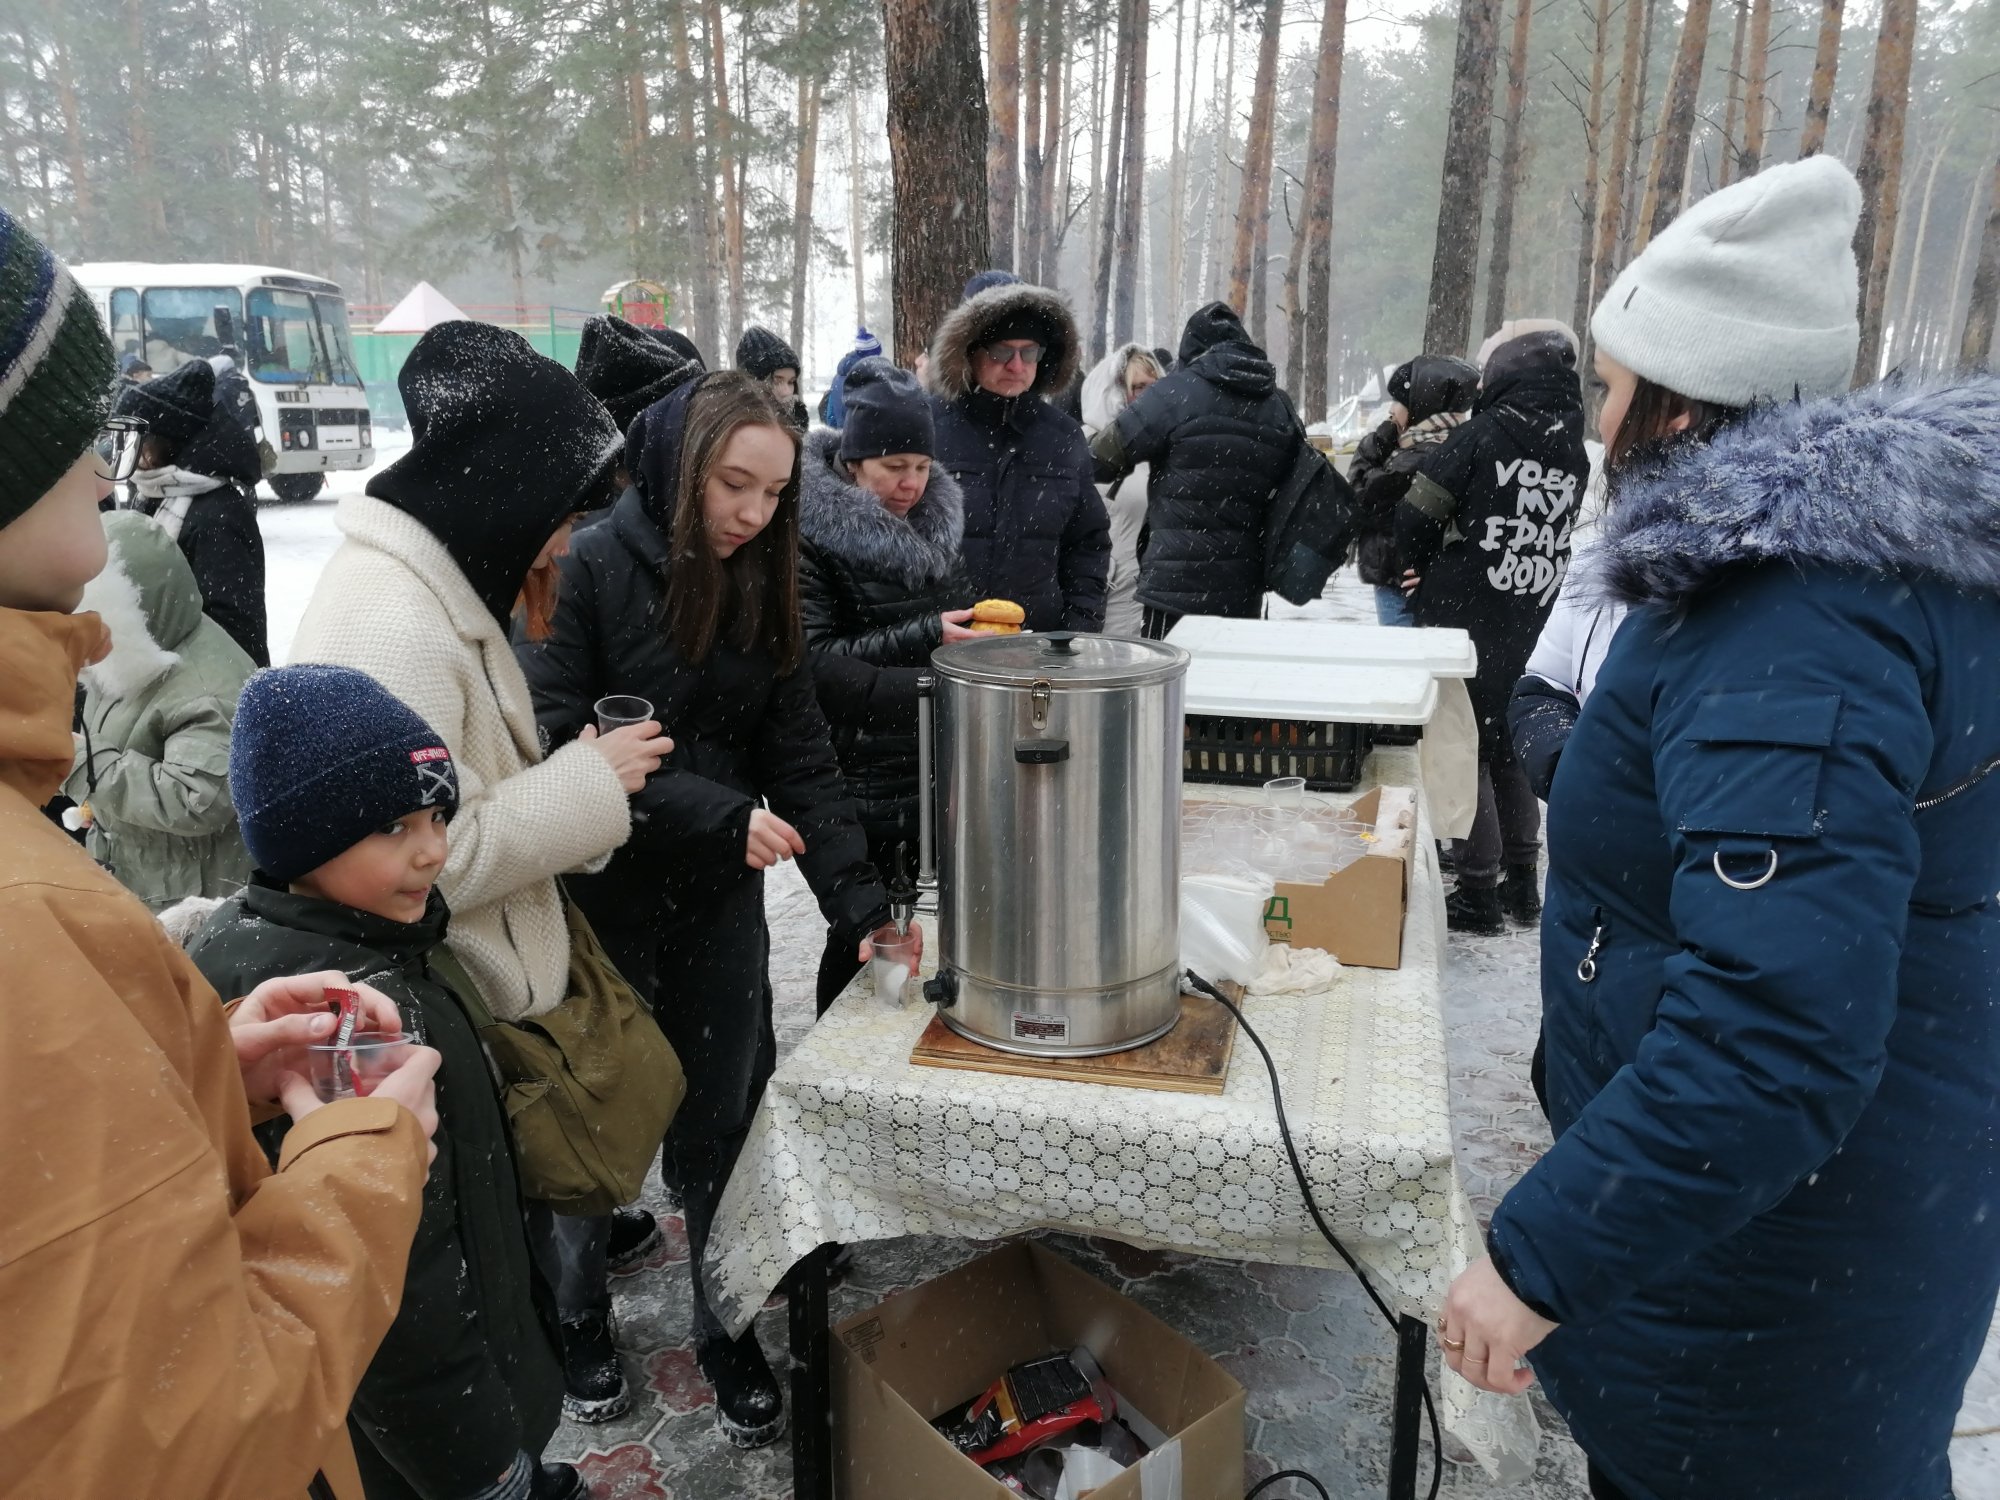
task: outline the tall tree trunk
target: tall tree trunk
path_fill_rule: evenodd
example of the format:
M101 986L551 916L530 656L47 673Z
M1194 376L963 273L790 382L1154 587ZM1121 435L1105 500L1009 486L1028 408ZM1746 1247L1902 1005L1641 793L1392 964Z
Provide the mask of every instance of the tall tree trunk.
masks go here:
M1739 161L1739 177L1754 176L1761 169L1765 152L1770 102L1770 64L1771 0L1751 0L1750 27L1747 62L1748 74L1744 130Z
M1905 360L1914 349L1913 332L1916 322L1916 294L1921 275L1923 254L1940 167L1949 149L1955 129L1955 124L1948 124L1935 150L1925 180L1914 234L1907 246L1903 301L1896 326L1897 347ZM1954 289L1947 288L1946 301L1951 301Z
M857 330L866 326L868 319L866 295L865 238L865 154L860 115L860 72L857 59L850 57L847 91L847 122L849 157L849 252L852 263L855 318Z
M1042 50L1046 25L1047 0L1026 0L1021 65L1023 100L1021 128L1021 171L1019 189L1019 245L1015 268L1027 281L1042 285L1040 270L1041 223L1038 216L1041 200L1041 181L1047 168L1042 148L1043 74Z
M1988 195L1988 212L1981 242L1980 252L1972 282L1958 358L1958 368L1962 374L1980 373L1989 369L1996 319L1996 310L2000 310L2000 160L1996 160Z
M1305 326L1306 310L1303 280L1306 259L1311 250L1305 206L1314 193L1314 165L1309 152L1301 172L1299 209L1296 215L1288 214L1293 232L1281 288L1281 309L1287 334L1286 353L1282 379L1283 388L1297 404L1301 393L1305 353Z
M1034 279L1038 284L1053 286L1059 278L1057 261L1063 226L1057 223L1057 212L1067 213L1067 174L1064 169L1068 91L1065 84L1069 60L1065 49L1067 0L1045 0L1047 41L1043 50L1047 75L1043 98L1041 170L1037 180L1034 213L1038 228ZM1063 178L1063 193L1059 199L1056 190L1059 173Z
M987 186L985 168L988 127L975 0L884 0L888 129L893 181L892 282L894 345L898 364L912 366L939 321L960 300L964 281L989 263Z
M1489 264L1485 329L1497 328L1505 319L1506 295L1510 269L1515 204L1522 173L1522 130L1527 94L1528 47L1534 0L1517 0L1509 63L1507 104L1500 175L1496 196L1494 228Z
M1326 0L1322 25L1309 148L1308 179L1310 189L1304 213L1308 239L1305 278L1306 316L1303 337L1305 352L1300 391L1303 414L1309 423L1324 417L1329 404L1329 340L1331 321L1331 226L1336 169L1347 0Z
M721 0L706 0L705 14L709 43L714 113L713 137L717 146L718 164L723 186L724 242L727 274L728 322L725 340L728 350L716 349L716 358L726 358L740 339L745 318L744 235L743 203L737 169L729 91L727 52Z
M1209 202L1196 297L1198 301L1213 300L1216 282L1212 278L1220 274L1222 224L1221 208L1224 192L1224 170L1227 164L1226 148L1234 129L1234 70L1238 24L1233 0L1223 0L1223 24L1226 35L1221 107L1214 130L1208 186Z
M1838 67L1844 4L1844 0L1821 0L1821 16L1809 97L1801 134L1800 159L1820 153L1824 146Z
M987 156L989 192L989 243L993 264L1002 268L1014 267L1014 225L1018 188L1019 139L1021 86L1021 0L988 0L990 131Z
M1086 237L1083 248L1086 287L1090 294L1090 323L1093 345L1100 323L1098 312L1103 300L1097 288L1096 261L1109 230L1105 220L1107 152L1104 148L1104 125L1107 118L1105 47L1105 27L1099 23L1094 37L1088 135L1090 143L1090 186L1087 201Z
M1165 324L1170 325L1179 316L1185 275L1185 237L1187 208L1188 148L1192 142L1182 127L1183 72L1185 51L1186 0L1176 0L1174 76L1171 122L1171 153L1169 175L1166 282L1168 286ZM1197 0L1195 24L1199 46L1200 6Z
M1645 0L1642 45L1640 53L1635 111L1632 124L1631 167L1623 213L1619 251L1621 261L1629 259L1637 239L1646 186L1650 153L1645 147L1652 137L1647 126L1653 111L1650 89L1658 0Z
M1102 204L1099 212L1097 258L1089 358L1094 362L1106 355L1111 316L1113 273L1119 230L1119 210L1122 205L1123 136L1134 33L1131 17L1134 9L1146 0L1119 0L1116 22L1117 41L1110 96L1100 108L1099 120L1109 117L1110 126L1103 171Z
M129 184L141 231L159 243L167 234L163 192L156 165L150 121L147 113L150 89L146 73L148 46L145 0L125 0L124 8L129 64L127 83L125 120L131 163L131 180Z
M1717 187L1727 186L1734 178L1741 153L1741 128L1745 87L1743 68L1744 52L1748 29L1748 0L1736 0L1736 20L1728 73L1728 93Z
M1469 349L1486 174L1489 162L1490 120L1500 0L1461 0L1438 219L1423 341L1426 353L1461 357Z
M1899 207L1905 126L1917 9L1916 0L1884 0L1867 116L1867 129L1857 176L1864 200L1853 245L1863 279L1860 303L1861 340L1855 378L1857 385L1872 383L1879 371L1884 306Z
M1258 239L1268 234L1268 225L1277 68L1284 0L1265 0L1258 64L1252 95L1252 105L1237 216L1227 301L1240 312L1250 306L1253 269L1263 266ZM1262 325L1262 305L1254 312L1252 320ZM1471 3L1497 3L1497 0L1471 0ZM1255 278L1261 287L1266 279L1260 274Z
M81 130L79 99L68 47L62 38L59 21L52 37L59 110L62 118L65 169L69 178L80 253L91 254L97 250L97 229L94 193ZM28 52L28 39L24 30L22 37L24 55Z
M1598 237L1600 200L1616 194L1617 186L1614 175L1611 194L1604 194L1603 154L1607 56L1610 40L1612 0L1596 0L1590 93L1586 124L1586 167L1584 193L1580 208L1580 225L1571 326L1588 345L1587 326L1594 301L1593 270Z
M810 78L802 72L799 81L797 168L795 180L793 270L790 304L789 340L794 351L805 360L806 296L810 268L814 196L822 83L816 72ZM798 38L803 45L808 37L809 0L798 0Z
M1248 299L1248 323L1253 342L1267 350L1270 346L1268 315L1269 253L1269 229L1271 213L1271 197L1267 190L1255 219L1252 260ZM1268 188L1272 163L1267 155L1264 168Z
M524 318L526 304L523 265L521 251L523 236L514 194L512 162L507 135L502 130L495 133L492 144L497 204L504 234L517 323ZM493 22L490 0L481 0L482 64L487 67L493 66L499 50ZM281 207L288 210L291 200L288 171L281 156L280 179L282 196ZM284 217L284 233L288 241L292 235L288 211ZM275 65L271 75L275 78Z
M650 109L644 66L644 50L630 0L618 0L618 18L627 123L625 146L627 179L626 183L627 255L629 274L639 277L644 269L644 219L647 199Z
M1587 312L1610 286L1617 263L1633 164L1643 21L1642 0L1624 0L1625 12L1618 91L1610 135L1611 161L1602 186L1587 298ZM1585 344L1583 364L1588 366L1589 341L1587 319L1575 325Z
M1976 181L1968 185L1948 291L1939 325L1942 342L1948 342L1956 333L1965 314L1963 308L1968 289L1966 273L1974 229L1987 205ZM2000 132L1996 130L1990 150L2000 150ZM1945 352L1941 346L1936 362L1939 369L1945 365Z
M1713 0L1689 0L1679 45L1663 101L1662 113L1634 249L1641 252L1649 241L1677 216L1682 202Z
M690 335L710 358L724 363L727 351L717 352L720 336L717 282L718 260L714 197L702 169L702 156L695 126L696 79L691 65L689 0L670 0L672 11L668 27L672 40L679 136L687 200L691 292L688 303L693 325Z
M1131 57L1125 105L1124 160L1120 175L1121 206L1119 216L1112 322L1112 345L1131 341L1135 326L1135 298L1140 277L1139 262L1145 204L1146 93L1150 23L1150 0L1133 0Z

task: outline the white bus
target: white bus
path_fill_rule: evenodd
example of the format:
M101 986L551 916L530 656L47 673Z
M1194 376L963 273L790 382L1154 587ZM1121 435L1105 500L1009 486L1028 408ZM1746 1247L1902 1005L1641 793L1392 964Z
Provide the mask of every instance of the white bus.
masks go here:
M320 492L326 471L365 468L374 461L370 414L349 331L345 298L337 283L292 271L251 264L103 262L75 265L70 269L104 316L116 356L137 352L158 378L191 359L212 357L231 344L242 350L241 364L254 392L263 439L277 460L267 479L282 500L306 500Z

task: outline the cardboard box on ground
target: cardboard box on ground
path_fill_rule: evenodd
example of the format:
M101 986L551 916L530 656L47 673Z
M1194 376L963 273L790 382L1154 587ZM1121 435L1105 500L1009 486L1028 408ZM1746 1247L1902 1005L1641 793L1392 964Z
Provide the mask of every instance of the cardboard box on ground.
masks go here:
M1369 853L1318 885L1279 882L1266 910L1266 934L1272 941L1326 950L1345 965L1390 969L1400 968L1410 860L1415 838L1415 793L1408 787L1376 787L1350 805L1350 814L1373 827L1375 837Z
M979 1392L1017 1363L1078 1346L1089 1349L1124 1403L1167 1435L1178 1454L1178 1500L1240 1500L1244 1487L1243 1388L1191 1342L1122 1295L1034 1242L1016 1240L962 1268L897 1296L836 1326L833 1369L838 1492L847 1500L1008 1500L1012 1494L931 1427L931 1420ZM1093 1492L1094 1500L1156 1500L1173 1462L1168 1458L1128 1469Z

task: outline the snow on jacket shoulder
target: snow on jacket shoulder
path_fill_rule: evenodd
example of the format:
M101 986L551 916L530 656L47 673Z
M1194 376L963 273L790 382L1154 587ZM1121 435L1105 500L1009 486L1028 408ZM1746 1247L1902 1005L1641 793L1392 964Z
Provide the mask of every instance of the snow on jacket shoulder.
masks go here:
M1632 606L1555 777L1541 965L1549 1111L1557 1140L1499 1205L1490 1231L1497 1267L1516 1292L1562 1324L1532 1357L1551 1399L1621 1490L1684 1500L1724 1494L1930 1500L1948 1493L1951 1425L2000 1292L2000 1065L2000 946L1992 904L2000 873L1999 656L1965 647L2000 637L2000 380L1937 389L1876 388L1759 411L1654 474L1623 482L1602 543L1605 586Z
M222 1003L146 910L40 814L68 762L75 673L103 639L96 618L0 610L0 951L9 955L0 1025L1 1106L12 1148L0 1155L0 1432L8 1490L28 1497L132 1494L136 1475L150 1493L224 1500L294 1500L323 1470L339 1500L362 1500L345 1426L349 1402L398 1305L427 1171L426 1141L413 1115L385 1099L346 1100L327 1105L293 1130L275 1174L257 1143Z
M622 786L606 759L586 745L568 745L544 759L528 688L506 633L439 540L407 512L371 496L342 499L336 517L345 538L323 570L294 639L292 660L345 665L373 676L439 731L457 765L462 795L441 883L455 913L448 941L499 1018L514 1020L548 1011L566 997L568 973L568 932L554 876L597 866L631 834L630 808Z
M965 524L962 552L976 596L1007 598L1023 606L1029 629L1095 631L1103 624L1110 553L1108 519L1094 482L1090 449L1079 424L1049 400L1075 382L1079 336L1065 300L1048 289L1012 283L987 290L955 308L942 320L933 339L925 380L934 400L937 463L949 472L963 492ZM1045 348L1032 388L1019 398L1000 398L976 386L972 351L1000 328L1030 325Z
M105 516L110 555L105 569L86 589L82 607L100 614L112 632L112 651L103 661L82 670L84 745L63 792L94 815L85 843L92 856L155 911L189 896L223 897L240 888L250 873L228 787L229 741L237 697L254 667L249 658L202 609L202 598L188 563L173 539L156 522L129 510Z

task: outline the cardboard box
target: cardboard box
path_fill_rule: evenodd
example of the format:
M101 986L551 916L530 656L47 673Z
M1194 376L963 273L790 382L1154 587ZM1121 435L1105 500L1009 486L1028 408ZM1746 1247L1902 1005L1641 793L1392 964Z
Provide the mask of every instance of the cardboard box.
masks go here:
M1371 852L1317 886L1280 882L1266 910L1266 934L1272 941L1327 950L1345 965L1391 969L1400 968L1414 830L1414 794L1409 789L1377 787L1355 801L1349 811L1374 827L1376 838Z
M1244 1491L1243 1388L1194 1345L1129 1299L1033 1242L1017 1241L842 1323L834 1329L833 1373L838 1493L845 1500L1012 1500L1011 1493L929 1427L930 1420L981 1391L1016 1363L1079 1345L1089 1348L1120 1395L1168 1434L1179 1447L1182 1500L1239 1500ZM1096 1500L1145 1500L1138 1466L1094 1491Z

